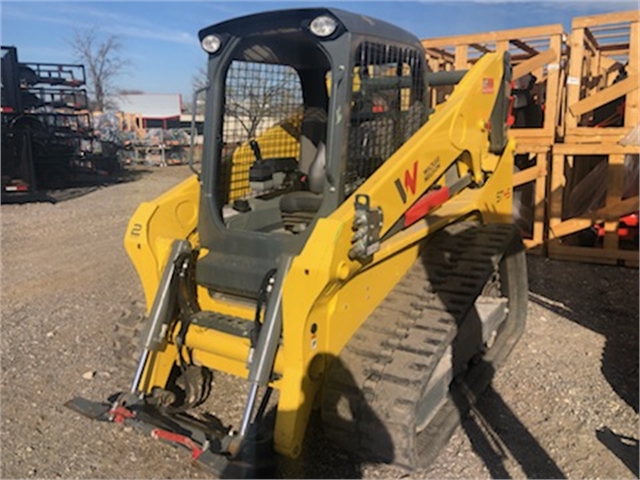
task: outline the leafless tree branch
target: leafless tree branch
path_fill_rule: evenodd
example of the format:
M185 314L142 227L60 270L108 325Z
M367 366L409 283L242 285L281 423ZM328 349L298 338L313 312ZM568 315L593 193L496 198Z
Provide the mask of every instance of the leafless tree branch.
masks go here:
M292 84L296 79L293 73L275 79L258 75L249 77L243 82L232 80L226 85L225 104L225 114L235 119L245 132L246 139L251 139L256 135L262 123L269 118L275 116L281 116L283 110L290 110L292 105L296 104L292 97ZM194 91L207 84L207 73L206 66L200 66L192 77L192 86ZM203 113L200 109L197 113Z
M85 30L76 30L70 42L76 61L85 65L90 89L94 99L94 108L99 111L113 106L111 97L117 92L114 82L117 77L124 73L130 62L122 56L122 45L115 35L109 35L104 38L99 38L97 28Z

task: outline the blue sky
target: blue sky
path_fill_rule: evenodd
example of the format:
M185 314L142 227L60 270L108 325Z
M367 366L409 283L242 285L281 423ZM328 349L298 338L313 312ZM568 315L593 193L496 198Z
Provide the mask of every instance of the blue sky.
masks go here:
M636 0L570 2L559 0L544 2L505 2L486 0L472 2L454 1L386 2L382 1L302 2L246 2L242 1L228 2L179 2L175 1L105 2L40 2L3 0L1 6L1 25L0 36L3 45L13 45L18 47L19 60L30 62L73 62L69 41L75 29L97 28L104 33L113 33L121 39L124 55L131 61L127 73L118 79L117 83L120 88L137 89L151 93L182 93L185 99L190 97L192 76L200 65L205 64L205 55L198 45L197 31L205 26L238 16L262 11L301 6L333 6L380 18L409 30L420 38L444 36L556 23L562 23L569 32L571 17L621 10L638 9Z

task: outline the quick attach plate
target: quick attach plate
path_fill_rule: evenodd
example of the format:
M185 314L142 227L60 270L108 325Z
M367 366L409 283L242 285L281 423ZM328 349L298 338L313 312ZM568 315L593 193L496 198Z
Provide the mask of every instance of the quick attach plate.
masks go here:
M204 467L220 478L267 478L273 475L276 465L276 456L273 450L272 438L249 433L244 440L239 454L232 458L225 447L233 437L228 435L230 428L225 428L221 421L212 415L195 416L184 413L171 413L164 409L150 405L130 394L112 396L109 403L94 402L77 396L64 405L76 412L93 420L119 423L133 427L155 439L190 450L192 461ZM118 399L127 398L124 402Z

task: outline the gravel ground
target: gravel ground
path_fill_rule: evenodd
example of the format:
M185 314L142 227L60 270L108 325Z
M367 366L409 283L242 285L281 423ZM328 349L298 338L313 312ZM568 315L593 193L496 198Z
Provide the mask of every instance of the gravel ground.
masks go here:
M1 478L210 478L208 473L190 465L187 454L117 425L93 423L62 406L76 394L99 400L128 386L132 372L114 357L113 336L115 322L138 312L143 294L121 243L129 217L141 201L151 199L189 174L185 166L141 171L136 181L114 185L56 204L3 205L1 209L2 230L1 433ZM310 477L363 478L399 477L410 478L638 478L638 270L564 263L529 256L530 298L528 324L523 338L476 407L429 468L411 473L360 461L334 450L322 437L315 420L308 438L310 446L298 474ZM241 382L219 375L213 387L226 395L210 402L215 413L236 424L245 389Z

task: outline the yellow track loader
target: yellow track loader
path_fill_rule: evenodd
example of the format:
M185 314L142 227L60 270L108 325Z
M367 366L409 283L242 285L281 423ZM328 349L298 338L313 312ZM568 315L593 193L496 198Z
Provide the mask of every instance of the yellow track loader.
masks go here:
M195 458L221 476L264 476L273 466L274 453L294 459L300 455L311 411L319 411L325 435L336 444L363 456L413 469L430 461L521 335L526 315L527 281L523 244L512 225L512 178L514 143L507 135L511 112L511 67L508 53L487 53L466 72L429 72L419 40L408 32L382 21L336 9L308 8L262 13L226 21L200 30L199 37L208 58L208 85L195 95L207 94L201 170L154 201L141 204L128 225L124 243L143 284L148 310L140 340L141 353L130 389L101 404L76 397L68 406L92 418L133 425L157 439L187 448ZM243 415L231 429L202 409L209 393L224 401L226 392L215 390L215 372L227 372L249 383ZM431 86L454 85L448 100L433 110L430 101Z

